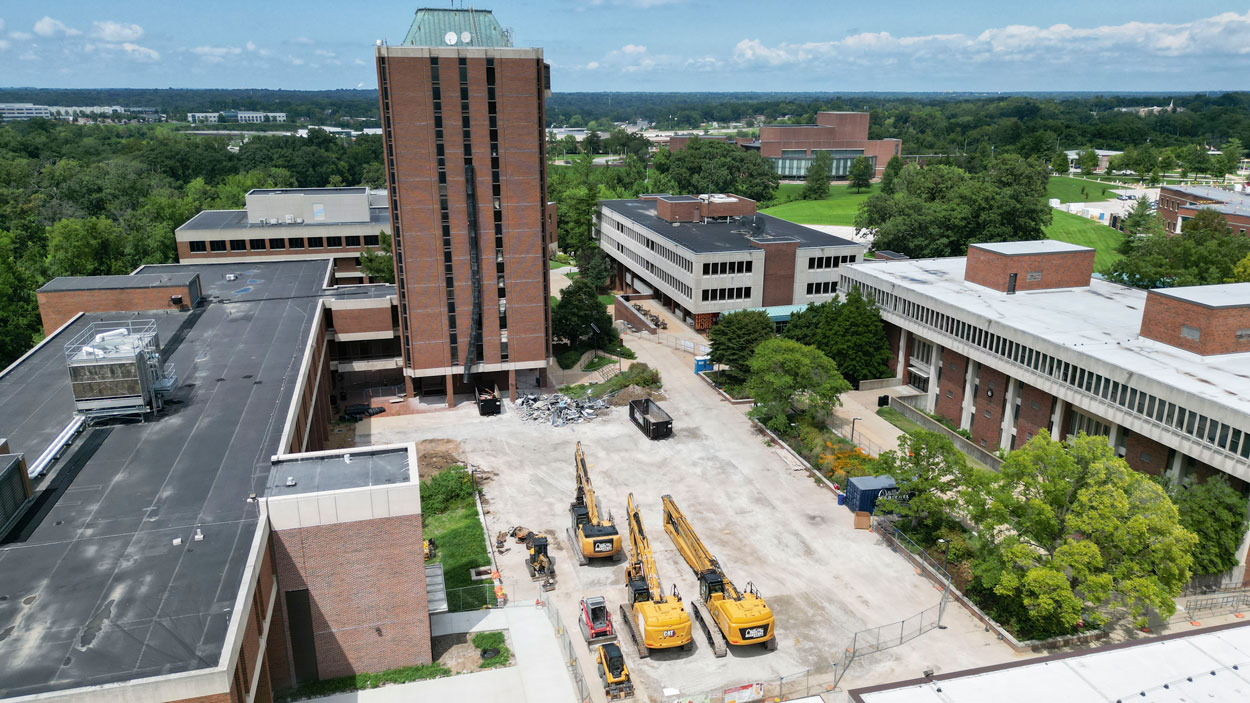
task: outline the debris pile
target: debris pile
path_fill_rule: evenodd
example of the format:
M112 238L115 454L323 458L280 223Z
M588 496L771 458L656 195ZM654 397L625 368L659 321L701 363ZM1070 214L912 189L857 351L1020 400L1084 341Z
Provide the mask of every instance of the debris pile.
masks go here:
M609 410L609 404L601 399L576 399L558 393L548 396L533 394L522 394L515 403L521 412L522 419L530 421L545 422L557 427L591 421L600 416L601 411Z
M627 406L631 401L649 398L653 400L664 400L665 396L662 392L646 388L636 385L630 385L618 391L611 396L608 402L611 406L620 407Z

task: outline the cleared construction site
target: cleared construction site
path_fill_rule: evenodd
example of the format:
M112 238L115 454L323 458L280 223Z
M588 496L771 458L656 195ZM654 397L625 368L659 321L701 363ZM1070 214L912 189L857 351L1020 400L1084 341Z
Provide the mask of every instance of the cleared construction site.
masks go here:
M471 406L448 412L373 419L362 430L362 444L444 438L458 442L460 457L474 469L480 483L487 533L493 538L518 526L546 535L555 589L543 594L543 582L529 579L526 546L508 538L495 558L510 602L534 602L541 594L555 604L575 640L583 672L597 701L604 694L596 673L597 647L586 646L576 628L583 597L604 596L639 700L675 701L723 691L733 685L809 676L813 693L824 693L826 700L842 700L841 693L816 690L818 678L828 673L858 631L899 622L937 605L942 594L871 531L853 529L853 515L793 459L755 430L740 410L725 403L688 371L676 351L643 344L639 356L663 371L668 399L661 404L674 420L672 436L655 442L630 423L627 408L614 408L595 422L559 427L525 422L509 403L501 415L482 417ZM671 496L705 548L740 592L750 585L776 620L768 644L727 646L727 656L717 657L695 617L695 602L702 599L699 579L666 532L662 496ZM902 645L855 659L838 688L921 675L924 670L948 671L1010 660L1015 656L956 605L946 607L942 625ZM626 503L630 493L645 527L662 592L677 588L692 620L692 647L653 649L642 659L621 619L620 605L632 604L626 577L631 552ZM583 567L572 545L570 507L577 497L575 454L580 442L602 521L610 517L621 538L623 557L589 559Z

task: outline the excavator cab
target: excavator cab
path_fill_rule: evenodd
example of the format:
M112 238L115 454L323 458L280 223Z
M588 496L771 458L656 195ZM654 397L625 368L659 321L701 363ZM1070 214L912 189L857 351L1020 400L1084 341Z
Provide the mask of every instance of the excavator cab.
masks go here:
M548 538L544 535L530 532L524 540L528 551L528 557L526 565L532 580L544 582L544 590L550 590L555 586L554 570L552 562L548 552Z
M725 589L723 577L719 572L713 571L706 571L699 575L700 593L700 597L705 602L710 602L713 600L712 596L716 594L724 595Z
M651 595L649 586L645 578L640 576L628 575L627 588L629 592L629 603L647 602L651 600Z

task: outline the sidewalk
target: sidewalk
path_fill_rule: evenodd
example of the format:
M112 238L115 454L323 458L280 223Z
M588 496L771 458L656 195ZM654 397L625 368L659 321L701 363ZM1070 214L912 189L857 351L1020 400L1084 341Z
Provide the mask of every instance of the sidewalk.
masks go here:
M852 419L859 418L854 424L855 441L859 443L874 456L878 456L881 452L897 449L899 436L905 434L891 423L876 414L878 396L891 393L895 388L865 391L850 391L841 396L842 405L835 410L835 415L844 422L843 432L849 437Z

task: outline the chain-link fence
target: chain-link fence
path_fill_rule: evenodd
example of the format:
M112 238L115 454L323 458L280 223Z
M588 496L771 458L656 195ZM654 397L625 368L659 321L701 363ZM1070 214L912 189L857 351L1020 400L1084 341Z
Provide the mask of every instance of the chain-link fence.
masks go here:
M552 627L565 662L581 703L592 703L591 690L584 676L571 639L554 604L540 598L536 606L545 612Z
M940 581L949 585L951 577L947 569L947 562L945 555L941 564L927 551L897 527L892 520L874 517L872 524L873 531L884 538L893 547L904 549L931 569Z
M449 612L462 612L494 607L498 606L494 583L488 581L481 584L447 590L447 596L448 608Z
M872 456L876 457L888 449L865 438L861 432L853 431L853 418L847 418L831 413L825 424L834 432L840 436L846 438Z

